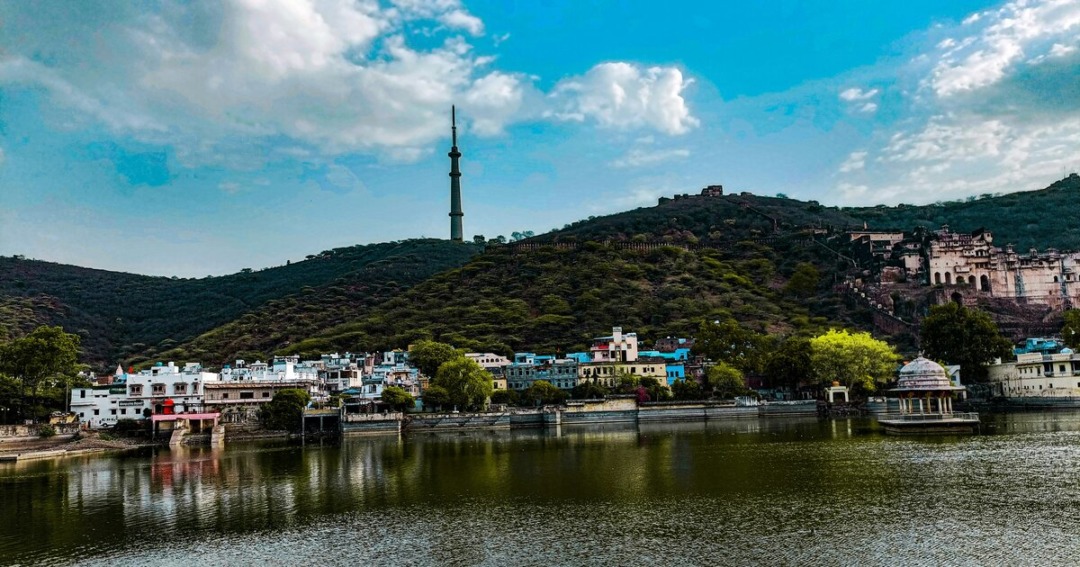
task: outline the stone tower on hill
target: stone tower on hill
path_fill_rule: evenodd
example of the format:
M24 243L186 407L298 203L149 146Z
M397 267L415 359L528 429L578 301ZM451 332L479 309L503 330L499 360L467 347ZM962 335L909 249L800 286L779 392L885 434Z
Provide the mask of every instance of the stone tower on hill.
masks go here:
M451 241L458 242L463 242L463 230L462 221L463 213L461 203L461 198L459 160L462 154L458 149L456 141L456 109L452 105L452 147L448 155L451 159L451 169L449 175L451 180L450 185L451 193L450 197L451 205L451 210L449 214L451 218Z

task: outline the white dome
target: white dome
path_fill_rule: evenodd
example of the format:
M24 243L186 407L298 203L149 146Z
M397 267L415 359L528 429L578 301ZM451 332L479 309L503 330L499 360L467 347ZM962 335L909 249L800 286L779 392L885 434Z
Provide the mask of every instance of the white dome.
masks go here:
M900 370L897 389L904 390L936 390L952 388L952 384L945 369L939 364L921 356L906 365Z

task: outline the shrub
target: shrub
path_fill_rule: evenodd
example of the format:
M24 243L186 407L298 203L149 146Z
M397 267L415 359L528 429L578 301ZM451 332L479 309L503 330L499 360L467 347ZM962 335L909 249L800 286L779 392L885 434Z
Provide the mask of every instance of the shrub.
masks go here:
M52 437L56 435L56 430L52 425L48 424L44 424L38 427L38 435L43 438L47 438Z

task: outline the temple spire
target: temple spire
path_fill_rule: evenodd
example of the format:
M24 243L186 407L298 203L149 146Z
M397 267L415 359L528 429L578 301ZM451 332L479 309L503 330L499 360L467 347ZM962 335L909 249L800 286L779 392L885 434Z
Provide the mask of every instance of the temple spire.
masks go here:
M450 181L451 199L451 210L449 214L451 218L451 241L459 242L463 241L462 213L461 199L459 159L462 155L457 146L456 131L456 108L452 104L452 147L448 155L451 159Z

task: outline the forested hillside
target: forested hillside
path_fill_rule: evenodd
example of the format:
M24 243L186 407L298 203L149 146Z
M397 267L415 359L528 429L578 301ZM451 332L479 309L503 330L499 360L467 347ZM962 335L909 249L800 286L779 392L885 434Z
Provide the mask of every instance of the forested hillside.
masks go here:
M506 352L523 349L554 350L582 347L588 337L618 324L650 338L670 334L690 334L702 319L734 318L749 327L783 333L812 332L832 321L868 328L869 313L833 294L832 285L850 265L822 235L849 227L900 229L947 224L957 231L991 228L998 244L1013 243L1019 248L1080 249L1080 225L1074 202L1080 194L1080 180L1073 175L1043 190L923 206L841 208L783 198L744 194L666 199L659 205L576 222L563 229L504 246L481 247L435 240L417 240L327 250L295 264L213 278L183 279L140 276L15 258L0 258L0 340L24 334L40 324L60 324L83 337L83 359L101 368L118 361L197 360L214 366L238 357L253 358L288 352L315 354L324 350L365 350L402 346L426 336L469 348Z
M0 257L0 340L22 335L40 324L58 324L82 337L83 361L99 366L167 350L260 308L275 309L268 302L289 297L332 295L347 288L351 303L370 301L366 295L380 298L408 287L450 267L459 266L480 250L477 246L429 239L340 248L309 256L307 260L257 271L246 270L229 276L188 279L142 276L17 258ZM311 321L319 321L318 309L314 306L305 310ZM333 313L328 324L337 322Z
M1063 250L1080 250L1080 176L1073 174L1044 189L1006 194L997 196L985 195L972 199L918 206L844 208L839 211L866 222L872 227L910 230L919 225L935 229L947 223L953 231L962 232L985 228L993 231L995 245L1014 244L1018 250L1025 251L1031 248L1043 249L1053 247Z

